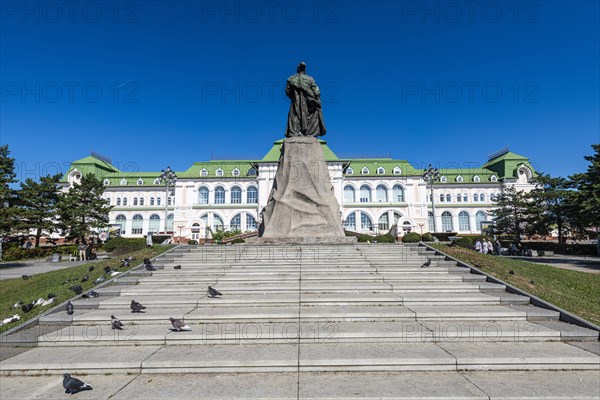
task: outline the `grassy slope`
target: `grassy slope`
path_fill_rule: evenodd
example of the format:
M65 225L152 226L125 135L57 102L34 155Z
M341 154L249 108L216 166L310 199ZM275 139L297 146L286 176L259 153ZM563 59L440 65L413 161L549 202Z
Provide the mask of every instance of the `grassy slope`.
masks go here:
M36 316L75 296L74 292L67 289L74 285L81 285L84 294L95 286L93 281L104 274L104 267L109 266L120 272L126 271L137 265L145 258L151 258L168 250L174 246L157 246L153 249L145 249L129 253L136 259L129 268L120 268L120 261L113 259L104 260L97 262L34 275L26 281L19 278L0 281L0 320L18 313L21 317L21 320L0 327L1 333ZM25 314L20 307L16 309L12 306L18 302L29 303L41 297L46 299L49 293L54 293L56 297L53 304L42 307L37 307ZM90 280L81 284L80 279L85 275L90 275ZM88 266L94 265L94 270L89 273ZM73 278L76 280L66 283L62 283ZM106 275L107 281L111 277Z
M485 272L583 318L595 324L600 326L600 275L583 272L560 269L548 265L490 255L485 255L468 249L457 247L451 247L441 244L437 244L433 246L461 261L471 264ZM511 270L515 274L509 274Z

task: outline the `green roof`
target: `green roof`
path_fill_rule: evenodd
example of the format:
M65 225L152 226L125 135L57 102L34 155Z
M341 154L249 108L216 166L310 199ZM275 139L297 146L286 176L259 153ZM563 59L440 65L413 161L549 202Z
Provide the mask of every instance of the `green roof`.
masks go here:
M500 178L516 178L518 168L522 165L527 166L535 175L535 170L527 158L518 154L508 151L506 151L500 155L489 160L489 161L482 167L495 172Z

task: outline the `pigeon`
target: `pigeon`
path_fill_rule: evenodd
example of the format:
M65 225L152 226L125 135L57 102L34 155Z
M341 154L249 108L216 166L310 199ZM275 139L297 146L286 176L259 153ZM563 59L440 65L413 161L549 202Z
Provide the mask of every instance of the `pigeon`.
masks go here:
M104 273L107 274L113 271L111 267L107 266L105 267L104 268Z
M179 270L181 269L181 265L178 265L174 266L174 269Z
M218 291L210 286L209 286L207 291L208 295L208 297L213 298L223 295Z
M95 280L94 283L94 284L98 284L102 282L106 279L104 276L101 276Z
M89 278L89 275L86 275L81 278L81 282L85 282L89 280L90 276Z
M23 304L21 307L22 311L26 313L32 310L33 309L33 305L30 303L26 304Z
M420 268L425 268L430 266L431 264L431 259L428 258L426 262L420 266L422 267Z
M56 297L57 296L53 293L49 293L47 297L47 299L51 299Z
M129 262L125 260L121 260L122 264L122 267L129 267Z
M21 301L18 302L13 305L13 308L17 308L21 307L24 303Z
M78 285L77 285L69 287L71 288L68 289L74 291L76 295L78 295L82 293L82 287Z
M140 303L133 300L132 300L131 303L130 307L133 313L142 312L140 311L145 309L147 308Z
M134 259L134 257L130 255L131 256L129 256L125 259L129 262L133 261Z
M89 266L88 271L91 272L95 269L94 266Z
M532 280L531 279L529 283L533 285L535 285L535 282Z
M73 315L74 313L74 307L73 305L69 300L65 308L68 315Z
M99 294L93 290L91 290L87 293L82 295L82 298L95 298L99 296Z
M0 326L2 326L16 321L20 320L20 316L17 314L16 314L11 317L8 317L3 320L0 322Z
M69 374L64 374L63 382L63 386L65 389L65 393L74 394L84 390L92 390L93 388L87 384L78 379L73 377Z
M54 302L54 298L52 298L42 302L41 305L43 307L53 303Z
M151 262L148 258L144 258L143 261L144 264L151 264Z
M113 315L111 315L111 328L114 329L122 330L124 325L122 323L118 318Z
M510 270L509 273L510 275L514 275L514 271L512 270Z
M174 330L178 332L183 331L191 331L191 327L190 327L183 322L182 320L172 318L169 318L169 319L173 326Z
M151 264L146 264L145 267L146 270L149 271L156 271L156 268Z
M22 279L24 280L28 280L31 276L26 275L22 275Z

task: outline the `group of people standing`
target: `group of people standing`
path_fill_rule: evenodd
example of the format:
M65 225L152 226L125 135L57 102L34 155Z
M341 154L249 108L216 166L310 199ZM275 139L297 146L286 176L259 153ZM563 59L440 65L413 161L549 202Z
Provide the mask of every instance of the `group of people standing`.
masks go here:
M94 244L93 238L90 238L86 241L84 238L80 243L77 239L76 243L80 260L92 260L96 259L96 250Z
M475 246L475 250L483 254L492 254L501 255L502 246L497 239L494 245L489 239L477 239Z

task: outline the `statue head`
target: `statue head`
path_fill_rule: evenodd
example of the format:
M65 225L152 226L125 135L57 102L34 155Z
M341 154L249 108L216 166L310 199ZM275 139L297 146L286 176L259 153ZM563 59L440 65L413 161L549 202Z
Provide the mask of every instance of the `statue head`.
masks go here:
M306 63L301 61L297 67L297 73L307 72L306 71Z

